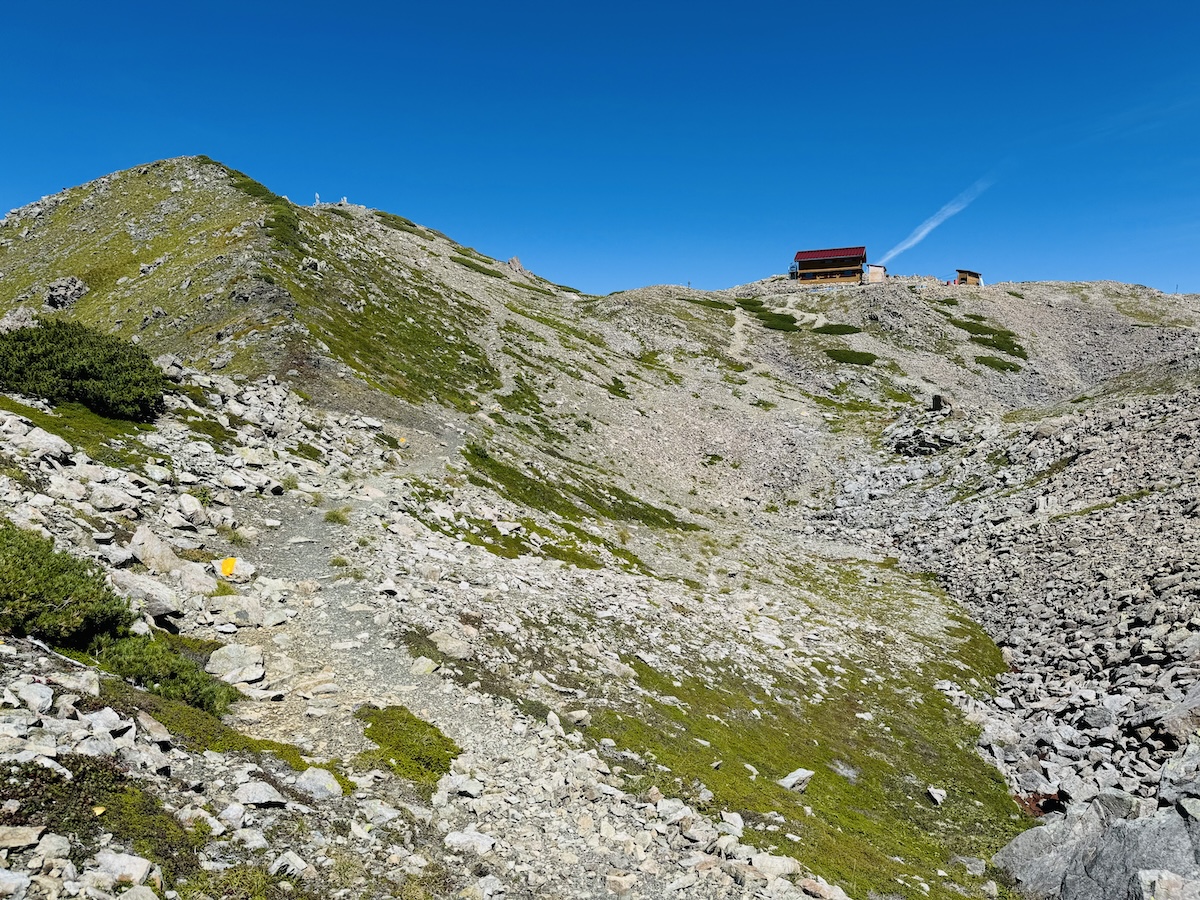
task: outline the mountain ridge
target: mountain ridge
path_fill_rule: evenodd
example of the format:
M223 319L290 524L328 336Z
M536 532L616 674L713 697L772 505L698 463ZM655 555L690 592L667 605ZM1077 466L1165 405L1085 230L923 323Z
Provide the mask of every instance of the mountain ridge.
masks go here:
M924 549L910 537L965 510L966 534L993 511L1006 485L1023 499L1064 456L1005 465L1000 457L1045 425L1171 395L1194 377L1196 299L1106 282L949 287L929 278L813 290L779 276L713 293L673 285L586 296L485 256L395 214L335 203L301 208L207 157L176 158L114 174L13 211L0 224L0 313L64 316L137 342L183 383L150 436L139 436L141 461L102 476L140 491L134 507L96 508L87 490L44 494L37 482L10 481L13 514L118 573L131 561L97 543L79 515L110 522L131 547L135 508L178 552L241 556L268 574L230 588L244 601L219 601L167 580L180 595L177 628L265 652L265 689L283 699L256 698L237 710L240 726L290 738L294 722L330 718L352 734L318 755L344 761L363 750L350 706L313 706L311 662L334 660L335 680L355 704L402 699L411 689L466 753L448 775L500 787L515 776L504 754L590 767L591 792L620 797L621 815L583 812L597 800L570 794L561 800L578 820L536 879L527 870L535 853L548 852L471 793L442 783L434 819L454 834L490 834L481 876L455 854L484 844L416 829L407 841L440 863L457 891L497 878L510 896L791 896L786 876L820 875L854 895L983 896L999 887L952 856L990 856L1028 823L1009 799L1051 785L1015 774L1033 755L976 754L970 727L947 696L994 737L1004 708L988 707L990 680L1005 668L1000 652L938 583L952 545ZM28 468L78 484L89 463L19 456L19 420L6 433L13 473ZM512 726L503 750L454 719L482 702ZM1180 487L1126 486L1111 506L1153 503ZM10 397L6 408L50 430L55 418ZM799 768L813 773L803 794L773 783ZM521 810L552 782L522 785ZM966 588L954 588L976 616L987 620ZM386 895L374 874L362 896Z

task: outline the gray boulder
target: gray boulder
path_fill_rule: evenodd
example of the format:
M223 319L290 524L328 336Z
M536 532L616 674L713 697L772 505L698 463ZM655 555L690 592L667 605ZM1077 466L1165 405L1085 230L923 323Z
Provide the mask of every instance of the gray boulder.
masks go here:
M1114 822L1099 834L1081 844L1069 861L1063 876L1061 891L1061 900L1094 900L1102 897L1108 900L1142 900L1140 870L1166 869L1187 878L1200 876L1191 839L1184 819L1173 809L1167 808L1145 818Z
M124 570L113 570L109 576L114 590L132 601L151 617L171 616L176 617L182 615L182 608L178 597L173 590L152 577Z
M70 306L87 293L89 289L86 283L76 276L68 276L51 282L48 286L45 301L46 305L53 309L62 309Z
M1065 875L1079 851L1100 835L1110 822L1133 815L1137 806L1133 798L1120 792L1107 791L1085 808L1074 807L1067 815L1047 816L1044 824L1021 833L993 857L993 864L1008 873L1022 893L1032 898L1059 897Z
M237 644L226 644L212 653L205 667L206 671L230 683L258 681L263 677L263 652L260 648Z
M180 568L183 562L175 553L172 547L160 538L153 534L147 526L141 524L134 534L129 544L128 548L140 562L153 572L167 573Z
M1200 746L1190 742L1183 750L1169 760L1161 770L1158 794L1160 802L1174 804L1186 797L1200 797Z
M319 800L332 799L343 795L342 787L328 770L311 766L297 778L296 787L300 790Z

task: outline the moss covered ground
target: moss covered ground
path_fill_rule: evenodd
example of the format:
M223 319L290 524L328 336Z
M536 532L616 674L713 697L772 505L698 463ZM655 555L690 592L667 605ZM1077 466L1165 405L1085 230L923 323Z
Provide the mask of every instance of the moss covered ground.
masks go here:
M414 715L403 706L376 707L365 706L356 711L355 717L365 723L364 735L377 745L378 750L366 751L356 759L356 763L365 769L381 766L389 769L398 776L416 784L430 787L450 771L450 762L463 751L436 727Z
M797 859L853 896L940 897L981 896L982 882L949 862L954 855L988 857L1031 823L1012 801L1002 777L975 752L976 732L934 685L941 678L981 692L1003 665L996 646L927 580L882 566L804 568L795 584L818 618L840 607L854 611L860 629L837 661L814 658L789 667L753 654L734 664L691 666L689 671L656 668L639 659L629 660L645 693L636 704L610 701L594 707L590 738L610 738L642 760L628 767L636 790L658 785L664 793L680 793L713 814L723 809L740 812L749 824L744 841ZM799 767L816 772L803 794L782 788L776 781ZM926 792L930 786L947 790L946 803L936 806ZM931 630L925 616L945 617L942 626ZM715 795L707 805L698 798L705 787Z

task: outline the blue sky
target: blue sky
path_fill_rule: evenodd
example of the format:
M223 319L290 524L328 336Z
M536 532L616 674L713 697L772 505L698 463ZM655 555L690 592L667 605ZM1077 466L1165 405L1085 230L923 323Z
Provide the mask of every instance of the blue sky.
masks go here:
M209 2L200 4L64 2L8 5L0 21L5 72L0 78L0 207L7 209L117 169L170 156L205 152L301 203L341 198L406 215L498 259L515 255L544 277L597 294L661 282L718 289L784 271L796 249L865 243L874 261L981 178L991 183L973 202L888 263L891 273L951 276L956 267L978 269L990 281L1113 279L1200 293L1200 5L1193 3L1040 2L680 3L535 3Z

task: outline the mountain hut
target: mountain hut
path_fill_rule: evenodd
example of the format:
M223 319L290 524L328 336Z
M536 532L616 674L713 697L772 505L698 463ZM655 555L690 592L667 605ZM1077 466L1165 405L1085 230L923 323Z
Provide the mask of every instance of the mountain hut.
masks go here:
M803 250L797 252L789 270L789 277L794 280L809 281L820 283L862 283L866 258L866 248L861 246L818 250Z
M956 269L957 276L955 283L961 285L982 285L983 281L980 273L968 270Z

